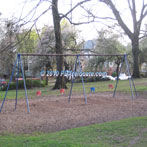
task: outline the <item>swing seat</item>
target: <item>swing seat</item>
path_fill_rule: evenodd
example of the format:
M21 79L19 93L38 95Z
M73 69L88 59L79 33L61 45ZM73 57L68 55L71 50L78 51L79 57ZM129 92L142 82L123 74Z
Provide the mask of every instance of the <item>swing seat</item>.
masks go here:
M107 86L111 89L113 89L115 87L111 84L110 84Z
M41 91L37 91L36 94L37 96L41 96Z
M60 94L64 94L65 90L66 89L60 89Z
M92 87L90 88L91 92L95 92L95 87Z

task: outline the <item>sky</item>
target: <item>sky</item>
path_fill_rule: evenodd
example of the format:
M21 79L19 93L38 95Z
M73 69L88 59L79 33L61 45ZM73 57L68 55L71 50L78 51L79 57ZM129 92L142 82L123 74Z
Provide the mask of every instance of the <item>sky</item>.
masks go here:
M1 0L0 11L2 13L1 18L10 18L15 17L19 18L21 15L21 14L25 15L26 14L31 10L35 3L31 2L29 2L25 5L24 10L23 7L25 2L25 0L3 0L2 2ZM79 30L81 35L80 35L83 39L88 40L95 38L95 37L97 34L94 22L93 24L82 25L80 26L76 26L77 30ZM51 12L50 12L41 17L37 23L37 27L40 28L45 25L53 25L51 14ZM59 5L59 11L62 13L66 13L71 6L70 5L71 0L60 0L61 2L61 8ZM46 3L43 3L39 8L37 11L37 15L38 15L44 10L47 8L48 8ZM78 18L77 15L81 11L80 9L76 9L76 10L72 16L76 23L77 20L78 22L77 18L79 19L81 19L80 17ZM73 0L73 5L77 3L79 1L77 0ZM74 14L75 14L76 17L74 17ZM22 12L22 8L23 10L23 14ZM64 4L64 8L63 6ZM87 22L87 19L86 20Z
M31 10L35 3L36 2L31 2L36 0L27 0L27 2L24 6L24 4L26 0L2 0L0 6L0 11L2 14L0 17L0 19L5 18L10 18L15 17L20 18L20 16L24 16ZM81 33L81 37L86 40L90 40L91 39L96 38L97 34L97 30L104 28L104 24L103 26L102 23L99 22L88 24L77 26L77 28ZM92 7L93 10L94 8L94 12L99 16L112 16L111 12L105 5L101 3L97 4L98 2L98 0L93 0ZM130 29L132 25L129 17L128 16L127 6L124 0L120 0L118 1L117 2L117 7L120 9L124 16L125 21L129 23L128 24L130 27ZM51 11L50 11L41 18L39 20L37 23L37 27L41 27L40 28L44 25L50 25L54 24L52 22ZM68 11L69 8L70 10L71 4L71 0L59 0L59 11L62 13L64 13ZM80 20L87 21L87 18L83 17L81 9L79 8L80 9L76 9L72 15L72 19L76 21L74 22L78 22ZM46 9L48 8L48 3L42 3L40 7L37 10L36 14L37 16ZM80 1L78 0L72 0L72 5L73 5ZM138 0L135 2L139 2L137 5L137 7L139 7L140 1ZM91 8L87 3L87 8ZM103 23L111 23L107 21ZM23 10L23 5L24 7L24 9Z

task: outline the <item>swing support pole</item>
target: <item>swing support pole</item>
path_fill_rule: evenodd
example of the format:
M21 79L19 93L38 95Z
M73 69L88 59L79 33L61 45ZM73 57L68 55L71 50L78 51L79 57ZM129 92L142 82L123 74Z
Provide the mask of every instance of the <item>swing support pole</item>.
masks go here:
M21 55L19 54L18 54L15 62L13 66L12 73L10 77L10 78L6 91L5 95L0 108L0 113L2 111L4 103L6 99L7 95L10 85L10 83L11 83L14 76L15 70L16 70L16 66L18 66L17 69L17 73L16 88L16 92L15 107L15 111L17 107L17 99L18 91L17 93L18 89L18 84L19 70L19 66L21 66L21 70L23 78L25 93L25 97L26 99L28 114L30 111L28 99L26 85L24 74L23 67L21 59Z
M76 60L74 66L74 73L76 72L77 68L77 64L79 64L80 70L80 72L82 72L82 68L80 64L79 54L78 56L77 54ZM85 102L85 104L87 104L87 100L85 88L84 82L83 75L81 77L82 81L83 91ZM72 81L71 85L70 92L68 100L69 104L70 103L72 91L73 86L75 78L74 74L73 76L72 77Z
M137 98L138 96L134 82L130 72L129 63L128 64L127 54L124 54L122 59L121 64L120 70L118 75L115 87L113 94L113 97L115 97L117 87L119 79L120 73L121 73L122 67L125 61L126 66L126 70L128 74L128 78L131 91L131 96L133 100L134 98L134 92L135 92ZM134 91L132 90L134 89Z
M6 99L6 98L9 88L11 81L12 81L15 70L18 60L18 56L15 62L12 70L12 74L11 74L9 82L6 90L5 95L0 108L0 113L1 113L4 103Z
M113 94L113 99L115 96L117 87L119 80L119 78L122 68L125 58L125 56L123 56L121 63L121 65L119 73L117 75L115 87Z

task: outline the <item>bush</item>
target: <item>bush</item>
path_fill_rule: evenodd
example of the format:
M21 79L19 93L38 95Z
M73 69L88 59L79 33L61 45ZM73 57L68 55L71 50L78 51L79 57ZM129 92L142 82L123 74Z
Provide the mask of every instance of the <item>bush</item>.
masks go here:
M106 81L111 80L109 78L95 77L83 77L85 83L86 82L91 82L102 81ZM77 77L75 80L76 84L77 83L83 82L82 81L81 77Z
M112 75L112 77L117 77L117 73L115 72L113 72Z
M45 87L45 81L36 80L32 80L28 79L30 80L26 80L26 87L29 89L36 87ZM17 89L16 88L16 82L11 82L9 86L9 90ZM23 80L19 81L18 82L18 89L24 89L24 84ZM7 85L1 88L3 89L0 90L4 90L3 91L7 89Z
M142 78L147 78L147 72L141 72L140 75Z

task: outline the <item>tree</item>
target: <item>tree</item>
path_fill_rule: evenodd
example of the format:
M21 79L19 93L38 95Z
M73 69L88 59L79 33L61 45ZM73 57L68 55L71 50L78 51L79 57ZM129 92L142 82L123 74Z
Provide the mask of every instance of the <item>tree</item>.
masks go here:
M63 53L74 53L72 52L77 50L76 49L80 47L81 43L82 42L77 42L78 37L77 34L78 34L74 26L70 25L67 21L63 20L61 23L61 27L62 33L61 33L63 48ZM55 54L55 40L54 29L53 27L45 26L42 30L41 35L40 33L40 38L38 41L37 50L36 48L36 53L45 54ZM41 57L36 57L31 59L33 64L31 66L33 72L32 74L38 73L39 70L56 70L56 62L55 57L47 56L43 56ZM73 65L74 65L74 57L66 57L64 60L65 70L71 70ZM49 83L47 82L48 78L46 76L46 84Z
M144 63L146 63L147 66L147 38L142 38L144 39L140 40L140 52L141 52L139 57L140 61L140 66Z
M17 52L22 53L30 53L35 52L37 44L38 38L37 32L35 30L31 30L27 36L28 37L23 37L28 33L28 29L23 29L23 30L17 33L16 36L16 43L18 42L17 48Z
M39 36L38 40L38 44L35 52L37 53L44 54L54 54L55 52L54 45L55 47L55 42L54 31L53 27L44 26L42 29L42 31L40 35ZM30 70L32 71L31 75L32 73L35 77L36 72L38 74L39 71L39 75L41 70L45 70L46 72L45 76L46 74L47 76L47 71L49 70L53 70L53 69L55 66L55 59L54 57L46 56L40 56L42 57L35 56L37 57L33 57L29 59L33 62L32 63L30 66ZM48 85L48 78L46 75L46 85Z
M95 53L100 54L116 54L125 53L125 47L120 43L118 39L118 35L114 34L109 30L102 30L98 32L98 37L95 41L95 45L96 43L94 50L91 50ZM109 61L113 61L115 60L117 65L119 66L121 64L117 61L121 59L119 59L116 57L109 57L99 56L95 56L91 58L90 58L88 62L88 67L90 67L90 71L91 70L96 72L99 68L101 72L102 70L102 68L105 62Z
M59 11L58 10L58 0L52 0L52 9L53 21L54 25L55 41L55 46L56 54L63 54L63 47L62 42L61 31L61 27L60 23L63 18L66 18L70 21L71 24L73 22L69 19L68 18L68 15L77 7L81 5L86 2L91 1L89 0L84 0L75 5L74 7L65 14L64 15L60 15ZM54 88L55 89L66 88L66 83L65 85L64 77L59 75L56 80L56 82ZM56 59L57 65L57 69L60 73L64 68L63 68L64 66L64 61L63 56L57 56Z
M120 42L118 39L120 37L116 34L115 34L110 30L105 29L105 30L103 29L99 31L98 32L98 36L96 40L96 46L95 51L99 52L97 53L106 54L111 54L109 55L114 54L121 53L125 53L125 48Z
M139 66L139 39L141 38L140 33L141 35L141 29L142 23L144 19L147 15L147 3L143 0L142 1L142 8L140 10L140 14L138 20L137 17L137 12L136 1L134 0L127 0L129 9L131 13L132 18L133 30L132 32L128 25L127 27L127 22L124 21L121 15L121 11L120 13L118 9L117 9L113 0L99 0L102 2L106 4L112 11L118 23L124 31L131 41L132 48L133 62L133 76L134 78L138 78L140 77Z
M0 32L1 36L0 37L0 53L1 51L0 58L0 72L1 76L9 76L11 72L13 64L15 57L15 51L17 49L13 47L13 43L15 42L15 32L14 28L15 26L13 20L10 20L6 21L4 25L3 24Z

